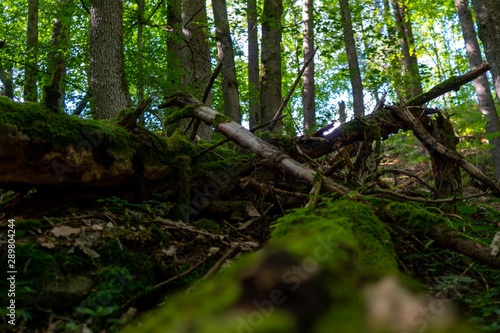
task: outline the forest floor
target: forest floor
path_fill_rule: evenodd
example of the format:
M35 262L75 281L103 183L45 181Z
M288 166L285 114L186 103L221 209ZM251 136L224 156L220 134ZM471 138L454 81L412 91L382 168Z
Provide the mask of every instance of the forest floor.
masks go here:
M274 174L266 181L270 184L287 184L279 199L275 194L256 195L236 186L228 179L226 185L232 188L229 197L221 191L211 192L205 185L201 202L189 208L192 217L189 223L181 222L176 202L165 202L160 195L154 195L144 202L131 202L115 196L104 198L80 198L73 203L67 193L62 193L55 204L45 206L39 201L30 202L32 197L37 197L36 189L31 190L23 196L7 191L0 192L0 211L17 205L28 209L16 216L16 262L18 269L16 297L17 304L15 332L109 332L132 324L142 314L169 300L171 294L188 289L195 282L208 278L242 255L256 251L267 241L274 221L290 208L303 206L308 199L302 185L291 179ZM500 271L478 263L462 255L435 246L432 240L394 225L387 225L394 237L400 269L424 283L430 294L453 302L462 316L479 327L482 332L499 332L500 326ZM479 197L458 204L456 214L446 215L451 224L471 238L490 241L500 226L499 200L488 197ZM406 138L395 138L385 143L385 155L380 168L405 169L430 182L430 162L423 157L417 145L400 145L398 141ZM419 191L419 187L413 179L404 175L387 178L406 196ZM476 194L481 191L465 180L465 195ZM13 329L6 321L6 306L2 305L2 331ZM482 151L476 156L487 170L488 160L486 152ZM8 225L1 223L0 232L5 233ZM1 259L2 268L6 265L5 254ZM4 290L4 282L0 286Z

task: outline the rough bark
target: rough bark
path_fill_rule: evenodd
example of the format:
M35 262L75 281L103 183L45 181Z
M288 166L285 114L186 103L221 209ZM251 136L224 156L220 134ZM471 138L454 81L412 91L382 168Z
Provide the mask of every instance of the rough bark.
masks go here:
M475 10L479 36L483 44L488 63L491 65L495 88L497 96L500 100L500 22L498 19L498 14L500 11L500 3L496 0L473 0L474 10Z
M392 0L393 8L396 21L396 25L400 36L400 44L403 55L402 66L402 73L405 80L401 92L404 99L409 99L421 94L423 93L421 80L418 68L418 62L415 53L415 45L412 31L406 7L400 0Z
M249 103L249 120L250 128L254 128L260 124L261 117L261 113L259 93L259 56L258 33L257 10L256 0L248 0L247 5L248 52L248 69Z
M341 14L343 23L343 27L345 46L348 61L353 99L353 107L354 115L358 117L364 115L364 108L363 87L357 53L355 39L352 24L351 13L348 0L339 0Z
M479 67L483 62L481 51L477 37L468 3L468 0L455 0L455 5L459 18L465 42L466 50L471 70ZM486 73L474 80L474 85L478 99L479 107L482 114L488 119L485 127L487 134L493 134L500 131L500 122ZM494 169L495 178L500 181L500 137L492 137L490 141L493 146L490 151L492 158Z
M234 58L233 43L231 38L227 12L226 0L212 0L212 5L213 9L216 32L218 54L217 55L218 61L223 63L221 71L222 77L222 87L224 106L224 111L225 115L230 116L236 123L241 123L241 116L238 87Z
M305 69L302 81L302 97L304 121L304 133L312 133L316 128L315 105L315 81L314 58ZM314 23L313 18L314 0L305 0L303 3L303 44L304 62L311 58L314 52Z
M282 103L281 82L282 77L281 64L281 47L282 33L281 18L283 11L282 0L265 0L262 18L262 28L261 61L260 101L261 107L261 123L266 123L272 120ZM282 132L282 121L278 121L272 129L273 132L278 133Z
M38 20L39 0L29 0L28 3L27 43L26 52L27 56L25 70L25 81L23 97L25 101L37 102L37 70L38 48Z
M118 0L92 0L90 10L90 65L91 87L94 99L95 113L98 119L108 119L116 117L119 111L129 106L128 88L125 79L123 45L123 10L122 1Z
M183 44L181 48L181 66L182 70L180 79L181 85L183 90L187 90L195 96L202 97L210 79L211 73L210 50L208 40L207 13L205 0L182 0L182 34ZM210 141L212 132L210 127L203 124L197 129L197 134L206 141ZM211 105L211 93L206 100L207 105ZM181 123L182 128L186 128L187 123ZM188 136L192 136L191 132Z

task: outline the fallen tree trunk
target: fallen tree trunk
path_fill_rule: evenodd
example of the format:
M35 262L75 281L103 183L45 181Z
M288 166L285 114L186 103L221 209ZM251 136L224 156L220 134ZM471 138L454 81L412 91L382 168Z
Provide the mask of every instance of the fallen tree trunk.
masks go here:
M405 124L398 121L393 115L392 111L386 108L383 108L365 117L358 118L343 124L329 134L321 136L321 141L316 138L312 141L307 137L299 139L298 142L304 153L312 158L316 158L337 150L343 147L363 140L372 141L375 134L375 128L380 129L380 135L384 140L391 134L397 133L401 129L406 129ZM473 80L488 71L490 67L485 63L480 67L470 71L463 75L453 77L435 86L431 90L408 101L407 105L414 116L418 118L426 115L426 109L420 106L450 91L460 89L461 86Z
M192 96L182 93L178 93L169 97L167 101L160 106L160 108L174 107L182 107L186 112L180 111L175 117L194 117L216 127L220 132L234 140L244 147L283 169L290 174L308 182L312 184L316 173L315 171L304 166L270 144L256 136L240 125L235 122L203 104ZM349 193L349 189L328 179L324 179L324 185L326 189L344 194Z

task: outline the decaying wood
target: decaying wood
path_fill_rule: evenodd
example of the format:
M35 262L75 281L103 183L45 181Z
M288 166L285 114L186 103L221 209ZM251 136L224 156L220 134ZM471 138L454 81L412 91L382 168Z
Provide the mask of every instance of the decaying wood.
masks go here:
M240 125L228 119L226 122L216 123L215 118L224 116L209 107L202 104L194 97L183 94L177 94L170 97L168 101L160 106L164 108L169 106L186 107L190 107L192 116L216 127L218 131L227 136L232 138L245 148L255 153L261 157L280 167L291 175L304 180L312 184L313 183L316 172L304 166L265 141L256 136ZM344 194L348 193L349 189L326 178L323 183L326 189Z
M385 139L391 134L397 133L401 128L405 129L405 125L400 123L392 116L391 111L387 108L383 108L363 118L357 118L342 125L328 134L321 137L323 140L319 142L309 143L306 138L299 139L298 143L306 154L313 158L316 158L337 150L343 147L362 140L371 141L374 137L374 128L379 126L381 137ZM473 80L488 71L490 67L486 62L480 67L470 71L463 75L454 77L443 82L437 85L427 92L414 98L406 103L413 115L418 118L425 114L424 110L420 108L409 108L412 106L420 106L452 90L457 90L463 85Z
M449 149L444 146L428 133L419 120L415 118L413 114L405 107L398 108L391 108L398 116L405 121L412 130L416 136L432 154L438 154L444 157L443 158L451 160L457 163L465 171L475 178L482 182L493 191L496 196L500 196L500 184L496 181L486 175L480 170L475 167L470 163L459 153Z

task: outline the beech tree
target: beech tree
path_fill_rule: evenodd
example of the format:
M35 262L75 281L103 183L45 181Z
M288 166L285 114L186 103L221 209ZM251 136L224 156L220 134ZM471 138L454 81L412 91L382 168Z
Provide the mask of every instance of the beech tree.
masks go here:
M494 79L494 83L497 96L500 100L500 23L497 18L497 15L500 11L500 2L493 0L473 0L474 7L476 15L478 27L479 36L483 43L487 59L492 68L492 74Z
M119 111L129 106L128 86L125 80L124 55L123 52L123 8L121 0L92 0L90 4L90 66L91 86L93 97L96 116L101 119L112 118L116 116Z
M486 73L474 80L474 86L477 94L480 112L488 118L485 128L487 133L493 135L491 142L493 147L490 149L494 167L495 178L500 181L500 137L493 134L500 132L500 121L490 87ZM467 55L471 69L478 68L483 62L481 51L477 38L472 17L467 0L455 0L455 4L463 33Z
M315 99L315 82L314 59L312 59L306 68L303 75L302 92L302 99L304 119L303 124L305 132L310 132L315 130L316 124ZM303 3L303 13L302 17L303 21L303 45L304 63L313 57L315 47L314 44L314 0L305 0Z
M217 46L218 53L217 56L218 61L222 63L222 67L221 71L222 77L222 88L225 114L233 119L236 123L241 123L240 100L234 60L233 44L230 32L227 14L226 0L212 0L215 26L216 30Z
M26 35L27 39L26 50L27 56L25 68L25 75L24 94L23 96L25 101L30 101L34 102L37 101L37 80L38 72L37 68L38 52L38 22L39 0L28 0L28 15Z
M394 14L396 25L398 31L403 58L401 62L402 72L405 82L402 87L403 91L401 91L403 99L409 99L423 93L423 91L419 71L417 58L415 52L415 43L412 30L411 22L408 15L406 5L399 0L392 0Z
M340 10L342 18L345 47L349 68L353 100L353 109L355 117L364 115L364 100L363 85L361 77L361 72L358 60L358 56L356 48L356 44L352 24L351 12L348 0L339 0Z
M261 121L262 124L271 121L280 107L282 102L282 88L281 51L282 33L281 18L283 11L282 0L264 0L264 4L262 16L262 27L260 89ZM282 129L282 121L280 120L270 129L276 133L281 133Z
M249 98L248 103L249 120L250 128L253 128L260 124L261 116L260 104L259 85L259 48L258 41L257 0L247 0L247 16L248 52L248 94Z

